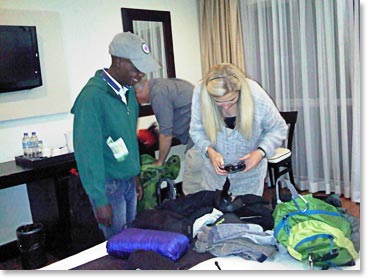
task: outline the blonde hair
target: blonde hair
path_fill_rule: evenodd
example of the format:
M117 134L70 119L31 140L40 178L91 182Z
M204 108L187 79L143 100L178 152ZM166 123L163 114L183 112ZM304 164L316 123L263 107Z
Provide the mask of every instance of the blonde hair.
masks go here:
M247 83L247 79L243 71L235 65L228 63L223 63L213 66L202 80L201 94L200 99L201 103L202 119L203 125L210 140L214 144L216 143L217 133L224 125L224 119L217 106L212 96L216 97L220 97L232 92L239 91L239 98L236 104L237 106L237 112L235 129L238 129L241 134L247 138L252 137L252 130L253 114L254 110L253 105L253 99Z

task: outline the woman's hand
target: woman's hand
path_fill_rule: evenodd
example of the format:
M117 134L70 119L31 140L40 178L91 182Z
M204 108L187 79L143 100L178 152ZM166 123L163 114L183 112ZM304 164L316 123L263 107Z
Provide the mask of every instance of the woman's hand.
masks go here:
M227 175L227 171L223 168L224 166L224 160L222 155L218 152L213 149L215 148L209 147L208 146L207 153L215 170L217 174L222 175Z
M263 158L262 154L259 149L257 149L247 154L241 158L239 159L245 162L246 166L245 170L242 172L247 172L252 169L256 167L260 162Z

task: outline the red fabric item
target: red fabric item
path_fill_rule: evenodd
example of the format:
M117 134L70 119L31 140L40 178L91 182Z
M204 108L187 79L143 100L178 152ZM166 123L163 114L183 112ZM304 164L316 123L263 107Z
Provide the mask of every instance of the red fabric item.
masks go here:
M146 129L140 129L138 132L138 139L140 143L144 144L147 148L151 147L157 143L158 139L158 128L156 123L154 122Z
M70 169L69 173L76 176L79 176L78 172L76 168L71 168L73 169Z
M139 141L145 145L145 146L149 147L153 146L156 142L156 137L152 132L147 129L140 129L138 132L138 137Z

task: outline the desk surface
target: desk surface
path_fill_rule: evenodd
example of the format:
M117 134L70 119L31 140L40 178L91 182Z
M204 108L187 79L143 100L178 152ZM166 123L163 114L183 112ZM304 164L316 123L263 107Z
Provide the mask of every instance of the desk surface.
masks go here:
M50 177L50 178L60 173L67 172L72 168L76 166L75 158L73 153L69 153L64 155L60 155L59 160L41 166L31 167L19 165L14 161L16 160L0 163L0 189L2 189L14 186L21 184L35 181Z

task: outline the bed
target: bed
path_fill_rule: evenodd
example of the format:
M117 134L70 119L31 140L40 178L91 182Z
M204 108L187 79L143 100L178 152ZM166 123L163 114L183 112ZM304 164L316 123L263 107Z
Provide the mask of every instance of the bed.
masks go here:
M245 205L241 205L253 213L250 207L256 208L256 212L269 211L262 216L248 217L247 221L256 220L256 222L248 223L230 223L231 217L224 217L227 223L213 226L218 217L215 207L212 207L216 196L224 192L200 191L200 192L181 198L164 202L162 206L146 210L138 215L132 227L142 231L137 233L148 235L147 245L170 245L173 239L163 242L155 236L151 236L150 231L155 230L163 230L186 235L190 240L186 245L184 254L180 253L179 260L167 258L161 249L147 247L138 243L138 248L134 247L129 256L122 258L111 255L111 242L116 236L124 242L124 246L131 244L125 240L135 236L135 234L126 229L109 240L67 258L44 267L40 270L134 270L138 269L145 270L301 270L322 269L318 267L312 267L306 262L301 262L290 256L282 244L276 245L272 241L265 243L272 231L270 227L268 217L271 216L271 210L267 210L263 200L256 196L250 195L243 199ZM259 255L250 255L256 252L255 245L249 246L250 253L230 251L221 245L218 252L213 251L212 245L204 243L209 241L209 232L211 227L225 237L230 233L243 235L248 231L249 237L254 238L255 234L259 234L261 228L261 238L256 238L264 242L260 251L261 259L256 259ZM360 260L357 259L354 266L338 268L348 270L360 270ZM272 253L265 251L265 245L272 245ZM230 255L234 253L249 254L241 256L251 258L243 258L239 255ZM133 238L134 246L140 240ZM195 230L200 230L200 235L196 235ZM241 243L241 250L247 248ZM211 254L206 250L211 247ZM231 212L224 215L233 215Z
M156 262L156 268L149 269L166 269L171 270L175 269L186 270L270 270L311 270L307 263L303 263L296 260L291 257L286 253L279 253L272 258L261 263L256 261L246 260L238 256L216 257L208 253L197 253L190 248L186 254L181 259L175 263L176 269L162 263L160 268L159 262ZM106 241L74 255L41 268L40 270L126 270L135 269L128 265L128 260L118 258L108 255L106 248ZM344 270L360 270L360 259L357 259L355 266L340 268ZM142 263L138 269L148 269Z

